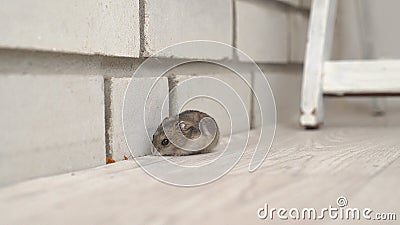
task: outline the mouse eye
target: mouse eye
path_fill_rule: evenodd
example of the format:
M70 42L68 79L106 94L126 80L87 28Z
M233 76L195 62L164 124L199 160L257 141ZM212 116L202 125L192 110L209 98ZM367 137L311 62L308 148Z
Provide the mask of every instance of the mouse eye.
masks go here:
M164 146L169 144L169 140L167 139L163 139L161 143L163 146L164 144Z

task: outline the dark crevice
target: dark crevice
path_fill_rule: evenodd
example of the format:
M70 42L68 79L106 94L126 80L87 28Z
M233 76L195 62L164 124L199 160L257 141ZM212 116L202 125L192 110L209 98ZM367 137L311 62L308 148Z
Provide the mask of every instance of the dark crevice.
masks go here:
M145 28L146 30L146 0L139 0L139 20L140 38L140 57L148 57L148 55L149 55L147 50L146 35Z
M108 78L104 79L104 101L105 107L104 105L105 113L105 129L106 153L106 157L111 158L112 158L111 143L110 133L111 123L112 118L111 117L111 79L106 79Z

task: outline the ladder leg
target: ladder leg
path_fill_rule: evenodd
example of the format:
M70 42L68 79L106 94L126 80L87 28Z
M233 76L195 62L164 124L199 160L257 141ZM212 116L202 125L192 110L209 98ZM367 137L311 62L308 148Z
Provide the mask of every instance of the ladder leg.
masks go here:
M301 110L300 123L304 128L318 128L323 120L323 100L322 77L324 62L330 57L336 16L336 0L314 0L311 11L311 15L308 34L308 40L306 50L306 54L304 66L300 112Z

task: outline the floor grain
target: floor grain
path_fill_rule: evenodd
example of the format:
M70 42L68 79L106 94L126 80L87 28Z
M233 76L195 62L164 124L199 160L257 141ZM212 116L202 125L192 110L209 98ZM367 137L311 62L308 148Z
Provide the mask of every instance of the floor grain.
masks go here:
M368 207L387 212L399 210L400 139L400 128L379 126L327 127L318 131L304 131L298 128L282 125L277 128L276 138L266 160L260 169L253 173L247 172L248 164L257 141L257 131L252 131L248 149L236 167L226 176L208 185L192 188L180 188L158 182L149 176L131 160L83 171L28 181L0 189L0 224L129 224L185 224L189 221L194 224L281 224L286 222L281 220L264 221L257 218L257 209L267 203L272 207L309 207L322 208L335 203L338 196L347 196L350 206ZM169 160L187 165L195 165L203 163L220 153L183 157L170 157ZM147 165L156 166L163 163L159 157L150 156L142 159ZM300 224L338 224L343 221L296 221ZM234 136L234 140L240 140L247 137L239 135ZM238 152L233 152L225 157L232 157ZM367 221L359 221L362 225Z

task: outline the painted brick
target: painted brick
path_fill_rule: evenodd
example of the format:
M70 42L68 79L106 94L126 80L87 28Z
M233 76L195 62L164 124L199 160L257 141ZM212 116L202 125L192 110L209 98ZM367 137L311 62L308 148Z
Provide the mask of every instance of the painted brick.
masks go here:
M400 7L400 2L395 0L382 0L380 1L368 0L362 1L338 1L337 23L335 29L333 59L346 59L396 59L400 57L400 45L397 43L400 38L400 33L399 29L395 29L399 20L398 8ZM359 14L364 18L360 24L359 20Z
M133 87L129 93L134 96L135 103L128 103L124 105L128 107L132 106L130 115L125 115L129 123L134 125L130 129L125 131L130 132L131 136L134 140L134 148L135 156L151 155L151 145L148 138L147 133L151 136L161 122L162 118L156 118L156 113L146 115L146 119L150 123L147 123L148 127L144 128L143 116L145 103L144 99L148 93L148 91L155 81L156 78L133 78ZM118 160L123 160L125 156L129 157L131 153L125 140L123 122L122 118L123 112L123 106L125 93L132 78L111 78L111 113L109 133L111 150L113 159ZM165 107L162 112L163 118L167 117L169 112L168 89L168 82L167 78L161 78L156 84L147 101L150 103L150 112L154 112L156 110L161 110L163 103L166 97Z
M293 62L298 63L302 63L304 60L307 41L308 26L309 20L308 15L300 12L291 12L289 13L290 41L290 61Z
M300 8L308 9L312 7L311 6L312 0L276 0L282 2L295 7Z
M0 80L0 124L1 130L0 141L1 145L0 152L0 186L36 177L49 175L93 167L105 164L105 143L103 78L99 76L84 76L62 75L53 76L25 75L1 75Z
M301 0L301 6L304 8L311 9L312 3L313 0Z
M297 7L301 6L301 0L276 0L290 5Z
M395 27L398 27L398 22L400 18L399 12L400 2L395 0L384 0L378 1L368 0L360 2L361 4L365 4L366 10L365 21L364 25L366 30L364 36L368 36L369 40L373 42L371 57L373 58L377 58L396 59L400 58L400 47L399 43L400 35L400 31Z
M144 56L148 56L156 53L160 50L171 45L186 41L199 40L209 40L216 41L232 45L232 39L233 35L232 31L233 23L232 0L187 0L183 1L177 0L144 0L145 13L144 34ZM186 54L168 53L163 54L163 56L183 58L208 58L213 59L230 58L233 51L215 52L204 55L201 52L202 48L198 48L198 51L194 51Z
M8 48L16 48L79 53L88 54L100 54L105 55L138 57L140 48L139 25L139 0L112 1L106 0L87 0L83 1L75 0L20 0L16 1L10 0L4 0L0 12L0 29L3 33L0 36L0 46Z
M236 5L237 25L236 29L237 47L246 53L254 60L258 62L275 63L284 63L288 62L288 54L289 50L288 41L289 36L288 32L289 28L288 21L288 17L285 8L268 1L261 1L257 0L249 1L237 0Z
M335 25L332 53L332 58L336 60L337 59L361 59L365 56L362 55L362 38L361 29L359 25L357 13L356 8L356 1L338 1L336 27Z
M221 90L218 90L209 85L211 83L201 81L197 81L185 86L185 81L187 81L191 78L196 78L201 76L178 75L171 79L174 84L173 86L178 86L175 92L172 92L170 98L170 114L175 115L182 111L192 109L201 111L207 113L215 119L222 135L229 135L231 131L231 123L241 123L233 128L232 133L236 133L242 131L246 131L249 127L249 121L241 119L246 116L239 108L239 105L235 105L229 112L232 118L230 119L229 115L223 107L218 103L210 99L202 97L201 98L197 98L189 102L181 109L184 102L188 100L188 98L199 91L204 90L206 94L216 94L213 96L220 100L223 99L228 99L229 102L221 102L228 107L234 103L237 97ZM250 87L240 78L232 73L230 74L208 75L209 77L218 79L230 86L239 96L242 100L249 119L251 114L251 95L252 93ZM247 80L251 80L251 74L245 74Z
M275 99L277 117L277 121L281 124L298 124L299 114L300 97L299 93L301 92L302 66L300 65L267 65L260 65L261 69L267 78ZM252 127L256 128L261 126L261 115L256 99L253 99L253 114ZM254 90L257 91L263 87L260 85L263 80L261 76L254 76ZM272 109L266 108L267 112Z

